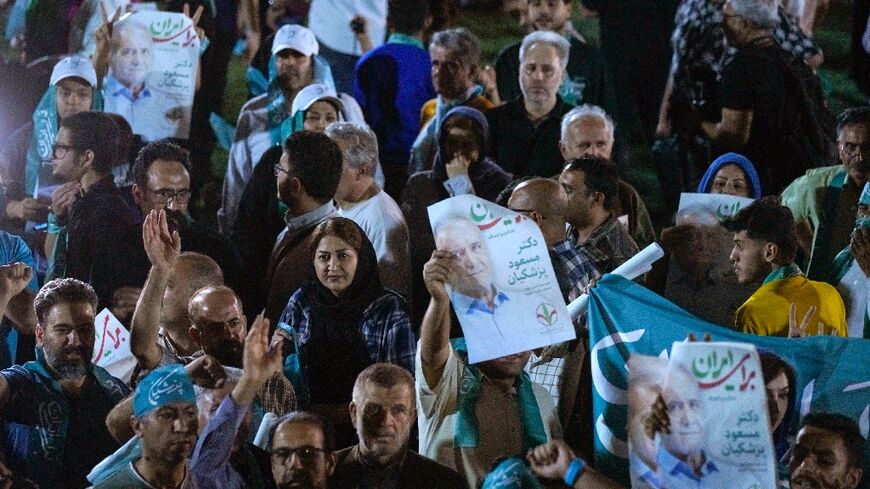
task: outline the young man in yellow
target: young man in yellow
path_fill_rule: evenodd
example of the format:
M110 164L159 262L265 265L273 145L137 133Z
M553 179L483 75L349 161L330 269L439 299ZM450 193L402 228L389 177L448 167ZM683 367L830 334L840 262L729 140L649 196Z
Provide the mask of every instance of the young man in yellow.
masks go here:
M734 247L729 257L740 283L761 283L760 288L736 311L735 326L739 331L769 336L786 336L790 334L789 319L789 310L792 303L796 304L798 317L804 317L811 307L816 308L807 322L810 334L815 332L817 324L820 332L829 334L833 331L837 336L845 336L847 332L844 303L835 288L826 283L808 280L794 262L798 243L792 212L774 197L765 197L740 211L732 218L725 221L725 227L734 232Z

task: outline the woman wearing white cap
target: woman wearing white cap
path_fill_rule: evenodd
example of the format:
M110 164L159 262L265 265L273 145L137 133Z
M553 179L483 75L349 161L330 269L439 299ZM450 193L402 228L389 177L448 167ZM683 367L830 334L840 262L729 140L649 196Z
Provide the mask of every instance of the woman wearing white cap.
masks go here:
M32 122L20 128L9 137L0 153L0 170L5 191L5 199L0 199L2 204L0 221L5 229L18 234L24 232L26 221L43 223L47 216L52 191L60 182L53 180L51 166L41 164L51 160L51 153L61 119L84 111L101 111L103 105L101 96L94 88L96 84L96 74L89 60L75 55L63 59L56 64L51 75L50 84L33 114Z

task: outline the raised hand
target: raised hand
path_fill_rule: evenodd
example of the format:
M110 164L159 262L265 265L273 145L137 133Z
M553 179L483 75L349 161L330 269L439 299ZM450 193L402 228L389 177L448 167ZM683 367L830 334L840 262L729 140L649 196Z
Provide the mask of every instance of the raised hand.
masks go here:
M243 373L238 385L233 390L232 397L238 404L243 405L249 404L265 383L277 372L281 370L283 357L282 352L283 342L273 342L270 347L269 340L269 321L264 318L264 313L260 313L255 320L245 340L243 359Z
M52 193L51 209L55 216L62 219L68 215L81 193L81 184L78 182L68 182L55 189Z
M97 53L108 52L109 48L114 24L121 18L122 8L118 7L110 19L105 4L101 2L99 3L102 22L100 26L96 29L94 33Z
M227 378L225 370L218 360L209 355L203 355L194 360L186 365L185 369L194 384L198 385L204 388L221 388L225 385Z
M450 272L453 267L454 256L448 251L444 250L435 250L432 255L431 259L424 265L423 272L423 276L425 284L430 294L434 300L448 302L449 300L445 284L449 282Z
M465 156L460 153L456 153L450 161L446 163L446 170L448 177L452 178L453 177L463 175L468 175L468 169L471 162Z
M170 234L165 210L156 211L152 210L145 219L143 226L143 240L146 253L152 265L163 272L168 273L172 270L181 251L181 240L177 230Z
M789 337L796 338L811 336L810 332L807 331L811 319L817 310L816 306L810 306L800 323L797 322L797 303L791 303L789 309ZM824 334L825 326L821 321L816 326L816 334L820 335Z
M651 439L655 439L656 433L660 432L664 434L670 434L670 421L667 410L666 404L661 394L659 394L653 404L648 415L644 421L644 429L647 436Z
M31 281L33 272L29 266L21 262L0 266L0 297L4 298L7 300L13 298L25 289Z
M197 25L203 12L204 8L201 4L194 13L192 17L190 14L190 9L189 4L185 3L183 6L183 14L187 17L191 19L193 26L200 41L204 40L205 34L203 29Z
M870 278L870 229L864 227L860 227L854 231L851 239L850 246L851 253L857 263L866 276Z

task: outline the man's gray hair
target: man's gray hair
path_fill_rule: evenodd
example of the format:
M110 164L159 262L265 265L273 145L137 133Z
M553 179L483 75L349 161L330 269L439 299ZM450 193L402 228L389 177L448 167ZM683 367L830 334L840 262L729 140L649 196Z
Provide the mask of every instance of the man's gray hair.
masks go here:
M760 28L772 28L777 25L779 18L777 0L729 0L737 15L739 15Z
M564 115L561 122L561 140L566 143L568 139L568 131L571 125L576 121L587 119L599 119L603 122L611 140L614 138L615 125L612 119L603 108L592 104L584 104L574 108Z
M480 60L480 41L472 32L465 28L460 27L437 32L434 34L430 43L430 49L435 46L439 46L443 48L461 61L464 66L479 66Z
M332 140L347 143L347 147L343 152L344 159L352 169L367 169L372 177L378 165L378 144L376 136L371 129L360 124L349 122L335 122L326 127L325 134Z
M556 51L560 61L561 69L564 71L567 67L570 51L570 43L562 36L552 31L536 31L525 36L521 44L519 55L520 63L522 63L528 50L533 44L540 43L546 44L552 46Z

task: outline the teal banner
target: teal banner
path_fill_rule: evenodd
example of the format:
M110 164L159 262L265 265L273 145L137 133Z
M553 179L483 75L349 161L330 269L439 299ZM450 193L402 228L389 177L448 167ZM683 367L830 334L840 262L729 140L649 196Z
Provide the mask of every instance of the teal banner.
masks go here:
M593 390L593 404L595 431L595 467L624 485L629 486L627 428L627 359L634 353L669 358L672 343L685 340L690 332L700 339L706 333L711 334L713 341L745 342L773 352L794 367L797 373L797 389L794 409L801 414L793 417L792 433L796 432L799 418L809 411L825 411L843 414L856 420L865 439L870 431L870 340L821 336L796 339L760 336L745 334L701 320L640 285L616 275L605 275L591 291L588 313ZM865 454L865 474L870 456L869 449Z

